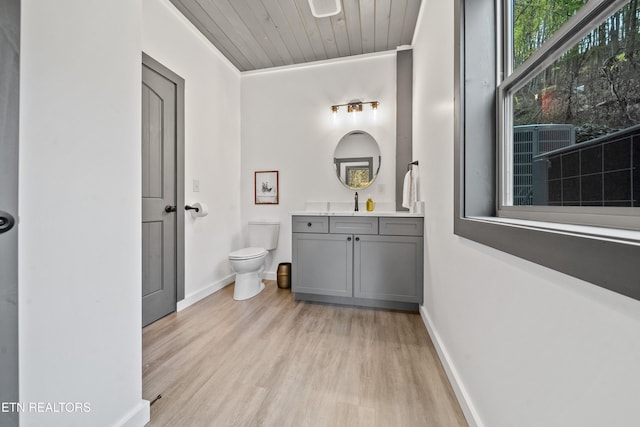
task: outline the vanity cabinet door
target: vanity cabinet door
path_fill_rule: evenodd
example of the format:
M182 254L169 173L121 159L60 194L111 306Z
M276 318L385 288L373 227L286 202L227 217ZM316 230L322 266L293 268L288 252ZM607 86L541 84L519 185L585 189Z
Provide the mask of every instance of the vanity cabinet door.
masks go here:
M352 279L353 269L353 236L347 235L317 234L309 233L292 233L292 291L296 293L346 297L351 297L353 293Z
M359 298L404 302L423 303L423 237L412 236L356 235L354 241L354 297Z

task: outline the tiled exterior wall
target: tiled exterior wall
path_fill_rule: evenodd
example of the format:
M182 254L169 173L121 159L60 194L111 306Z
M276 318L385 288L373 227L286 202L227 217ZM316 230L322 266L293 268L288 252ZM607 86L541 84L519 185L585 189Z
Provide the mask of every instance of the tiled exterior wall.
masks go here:
M569 148L538 156L534 160L534 164L538 162L539 167L534 167L534 191L538 196L533 204L555 206L611 206L634 207L640 206L640 126L639 126ZM544 163L547 167L545 172Z

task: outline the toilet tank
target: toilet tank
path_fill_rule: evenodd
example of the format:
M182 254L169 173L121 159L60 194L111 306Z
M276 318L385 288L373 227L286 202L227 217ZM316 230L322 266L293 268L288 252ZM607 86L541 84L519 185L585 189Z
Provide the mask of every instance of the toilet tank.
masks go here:
M280 223L278 222L257 221L253 221L248 223L248 242L250 247L259 247L268 250L272 250L277 247Z

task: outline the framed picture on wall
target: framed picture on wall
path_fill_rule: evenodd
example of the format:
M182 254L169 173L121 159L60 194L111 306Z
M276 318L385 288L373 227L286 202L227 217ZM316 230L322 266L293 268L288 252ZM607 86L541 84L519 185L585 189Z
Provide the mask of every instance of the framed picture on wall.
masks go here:
M278 171L256 171L254 174L254 196L255 204L279 204Z

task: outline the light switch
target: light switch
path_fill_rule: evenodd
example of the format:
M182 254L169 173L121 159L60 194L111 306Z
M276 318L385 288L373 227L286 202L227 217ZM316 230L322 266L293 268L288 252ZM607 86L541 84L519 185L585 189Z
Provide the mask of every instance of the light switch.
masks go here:
M193 179L193 192L198 192L200 191L200 187L199 180L195 179Z

